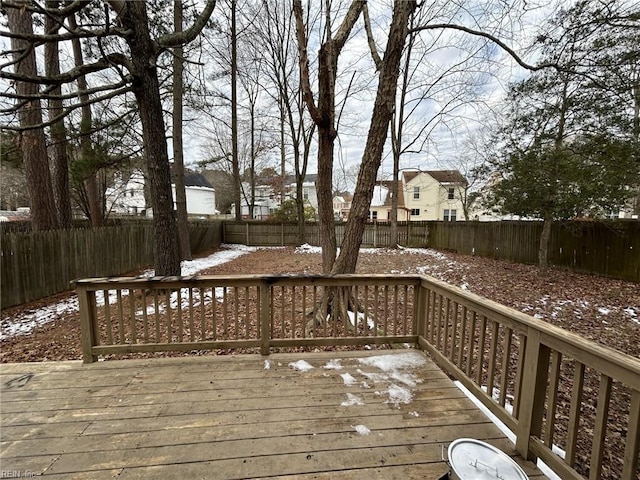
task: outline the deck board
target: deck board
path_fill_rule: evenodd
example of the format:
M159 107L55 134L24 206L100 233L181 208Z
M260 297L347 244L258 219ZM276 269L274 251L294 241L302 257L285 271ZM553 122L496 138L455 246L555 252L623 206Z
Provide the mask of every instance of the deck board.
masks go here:
M113 361L84 365L77 362L30 364L4 364L0 369L0 459L3 471L30 472L54 479L167 479L204 478L227 479L262 478L301 479L438 478L448 470L442 458L442 447L459 437L477 438L498 446L517 460L532 478L544 478L533 465L515 456L512 444L453 384L433 362L417 351L282 354L270 355L266 369L264 356L217 356ZM417 355L425 364L391 372L363 363L362 359L381 355L407 355ZM394 405L389 396L396 385L412 396ZM302 359L316 368L305 372L294 370L289 364ZM330 360L340 359L341 369L325 368ZM371 433L358 432L355 426L366 426Z

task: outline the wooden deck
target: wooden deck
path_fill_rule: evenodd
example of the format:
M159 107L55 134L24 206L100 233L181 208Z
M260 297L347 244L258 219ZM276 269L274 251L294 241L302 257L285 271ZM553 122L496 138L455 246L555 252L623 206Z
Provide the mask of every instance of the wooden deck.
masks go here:
M442 447L461 436L484 440L515 456L513 446L422 351L410 350L386 351L282 354L268 356L214 356L112 361L83 365L79 361L32 364L4 364L0 366L1 394L0 466L3 477L41 475L51 479L246 479L251 478L340 479L438 479L448 470L441 458ZM532 464L514 456L533 480L545 478ZM372 362L371 357L392 355L392 371ZM303 360L315 368L308 371L295 370L290 364ZM337 360L342 369L326 368L331 360Z

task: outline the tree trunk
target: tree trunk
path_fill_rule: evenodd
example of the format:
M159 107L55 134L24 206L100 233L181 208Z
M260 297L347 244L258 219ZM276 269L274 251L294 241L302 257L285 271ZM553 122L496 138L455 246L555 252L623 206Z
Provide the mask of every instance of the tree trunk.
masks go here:
M390 224L390 248L397 248L399 243L398 220L398 203L399 187L398 183L400 154L394 151L393 156L394 156L393 177L391 188L391 194L392 196L391 201Z
M334 224L332 194L333 186L332 178L334 147L334 141L337 135L335 121L335 85L338 56L362 10L365 2L358 0L353 1L335 38L331 39L331 26L328 1L326 7L326 40L319 49L318 90L318 104L315 106L310 86L306 38L302 15L302 6L300 0L294 0L293 8L296 24L301 72L301 81L304 97L313 120L318 128L318 175L317 179L318 205L318 212L320 224L320 241L322 249L322 267L324 273L329 273L335 261L337 249Z
M72 228L72 213L70 197L68 160L67 148L68 144L63 118L52 124L50 128L52 158L53 162L53 170L52 181L58 221L60 227L66 229ZM60 75L58 42L45 42L45 70L48 77ZM61 117L63 112L63 104L61 98L49 98L48 103L49 118ZM45 31L49 34L56 34L59 29L59 19L48 15L45 19ZM45 8L53 10L59 7L59 0L47 0ZM50 91L53 96L61 96L62 90L59 85Z
M85 75L80 75L77 80L78 98L82 104L81 111L80 134L80 145L79 160L82 166L81 170L87 197L86 201L88 209L88 216L93 227L101 227L104 223L104 217L102 205L102 193L98 187L97 174L98 167L93 152L91 140L92 120L92 110L89 95L83 92L87 91L88 86ZM72 46L74 57L74 62L77 68L84 64L81 44L79 38L72 38ZM76 30L77 26L74 12L67 19L72 30Z
M242 217L241 210L241 193L238 142L238 128L237 105L237 43L236 20L236 0L231 0L231 109L232 149L232 168L234 187L235 221L241 221ZM254 214L251 210L250 215Z
M320 119L318 123L318 173L317 177L318 209L320 232L320 241L322 248L322 265L323 273L330 273L336 258L337 246L334 221L332 196L333 184L334 141L337 136L337 132L335 128L335 77L337 65L337 52L333 52L332 43L328 42L321 47L319 55L318 88L318 108L320 115Z
M249 216L252 220L254 218L255 198L256 176L255 171L256 156L255 141L255 99L249 94L250 110L250 168L249 172L250 178L250 209Z
M157 72L155 48L150 36L145 2L124 2L126 12L121 17L124 27L130 29L133 33L127 40L132 53L133 74L133 89L139 108L143 132L145 154L150 183L151 201L153 213L155 248L155 276L175 276L180 274L180 259L178 247L177 226L173 210L170 169L166 139L164 119Z
M391 27L379 76L378 87L369 130L358 177L350 214L345 229L345 233L340 254L331 272L335 274L354 273L375 184L390 123L394 110L400 63L408 29L408 20L416 5L415 1L403 1L395 3Z
M183 131L182 127L183 117L183 47L181 45L174 48L173 69L173 136L172 143L173 149L176 202L180 256L181 260L192 260L190 245L185 179L183 144ZM183 12L182 0L174 0L174 32L182 32Z
M408 18L417 5L414 1L403 1L395 4L391 27L383 61L381 66L377 92L370 126L349 217L345 229L345 233L339 257L334 261L330 274L346 274L355 272L357 260L378 171L382 159L382 155L394 109L400 62L407 33ZM358 307L349 288L327 288L323 293L322 302L309 314L310 318L306 326L307 333L312 334L311 328L326 321L328 314L333 322L342 321L346 328L356 328L350 322L348 311L356 311ZM325 262L323 245L323 268Z
M543 227L540 238L538 258L540 268L541 267L548 267L548 254L551 231L552 223L552 219L549 214L545 214L544 222L543 223Z
M44 132L42 128L25 130L22 135L21 144L28 188L31 202L31 215L32 227L34 231L56 229L58 224L55 209L55 204L50 173ZM28 41L12 37L11 42L13 58L16 63L15 70L17 74L33 77L37 76L36 60L35 51ZM32 16L28 9L8 8L7 13L8 25L11 32L24 35L33 35ZM19 108L19 119L21 127L27 127L43 124L40 99L33 99ZM15 87L19 96L36 96L38 92L38 83L17 81ZM29 2L24 2L26 8Z

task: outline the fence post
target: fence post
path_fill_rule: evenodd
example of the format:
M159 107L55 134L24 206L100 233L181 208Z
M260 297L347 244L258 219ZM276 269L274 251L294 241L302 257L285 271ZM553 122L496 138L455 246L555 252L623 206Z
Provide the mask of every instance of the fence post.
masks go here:
M521 400L519 408L518 424L516 431L516 451L526 459L535 461L535 457L530 451L530 441L532 436L540 437L544 412L550 360L550 349L541 343L541 332L531 329L527 333L527 338L525 350L525 358L523 364Z
M270 304L270 284L267 282L261 282L259 286L260 292L259 291L260 303L260 329L261 355L269 355L270 351L270 321L271 317Z
M83 356L83 363L91 363L97 361L97 355L92 354L92 348L99 344L97 325L96 305L95 292L87 290L87 286L77 285L76 289L79 302L79 310L81 329L81 336Z

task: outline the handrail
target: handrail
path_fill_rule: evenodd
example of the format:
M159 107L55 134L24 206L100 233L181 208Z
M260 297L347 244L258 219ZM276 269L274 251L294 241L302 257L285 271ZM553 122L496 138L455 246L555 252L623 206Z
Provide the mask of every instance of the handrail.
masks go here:
M427 276L407 275L266 275L204 276L137 278L125 277L84 279L74 282L79 297L84 362L95 361L99 355L176 350L233 349L253 349L267 355L273 348L288 347L414 343L429 353L452 377L456 378L516 434L516 449L527 459L541 458L564 479L601 478L605 443L611 440L612 427L626 433L623 464L606 465L619 479L636 479L640 438L640 360L596 343L482 297ZM339 312L340 322L326 320L318 309L326 292L347 297L349 308L359 311L358 316ZM591 446L585 450L584 431L593 431ZM565 450L564 458L555 453L557 444ZM595 415L582 406L596 404Z
M581 479L588 470L589 479L599 479L603 470L603 459L606 441L616 441L611 430L617 420L610 415L627 417L626 423L615 425L618 432L626 430L624 459L611 478L636 479L640 438L640 360L467 291L430 277L423 277L419 296L418 321L419 344L452 376L457 379L516 434L516 449L524 457L532 460L539 457L564 479ZM590 452L578 462L581 436L584 444L585 431L593 431ZM581 408L586 404L597 405L595 416ZM557 454L558 442L565 451L564 458ZM614 387L618 395L611 394Z

